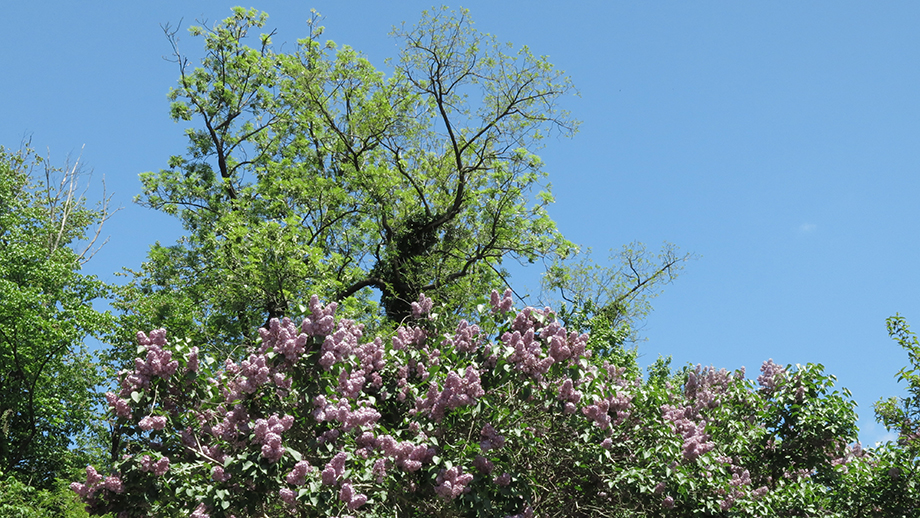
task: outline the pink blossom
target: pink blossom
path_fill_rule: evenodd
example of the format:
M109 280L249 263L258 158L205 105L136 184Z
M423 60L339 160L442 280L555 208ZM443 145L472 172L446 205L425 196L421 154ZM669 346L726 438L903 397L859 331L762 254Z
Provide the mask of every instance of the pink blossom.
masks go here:
M378 483L382 483L386 474L386 461L383 459L379 459L375 461L373 468L373 473Z
M776 384L785 374L785 368L774 363L772 359L770 359L763 363L760 369L762 373L757 379L758 384L761 386L764 392L769 393L775 389Z
M478 470L484 474L489 475L494 469L494 464L490 460L485 457L481 455L477 455L473 462L473 466Z
M433 300L420 293L418 302L412 302L410 307L411 307L412 318L419 319L430 312L433 306Z
M510 289L506 289L503 296L500 298L498 291L493 290L490 297L490 303L492 307L492 311L495 312L505 313L511 311L513 304L512 292Z
M152 468L153 473L158 476L163 476L169 470L170 464L170 459L164 456L155 463Z
M210 518L209 514L207 514L207 507L203 503L199 503L199 505L195 509L191 515L191 518Z
M193 346L189 354L186 355L186 372L197 372L199 365L199 349L197 346Z
M230 474L225 472L224 468L221 466L214 466L212 469L212 474L211 476L214 481L221 482L225 482L229 480L233 476Z
M295 501L295 493L291 489L285 488L281 488L279 491L279 495L282 500L289 505L293 505Z
M130 419L132 416L130 405L128 401L120 398L112 392L106 392L105 397L108 403L118 417Z
M167 422L167 418L164 416L156 416L148 415L141 419L138 425L141 429L145 431L154 430L163 430Z
M123 493L123 487L121 479L117 476L108 476L104 480L101 486L113 492L118 493Z
M449 469L440 471L436 479L435 492L441 497L446 500L451 500L456 498L465 492L469 492L468 484L474 479L472 474L464 474L459 467L455 466Z
M349 510L354 510L365 504L367 500L367 496L362 494L356 494L351 483L347 482L342 484L339 495L341 501L346 503Z
M313 471L314 468L305 459L297 462L293 470L286 475L286 480L289 484L296 485L304 485L306 475Z
M325 336L331 334L334 328L334 315L337 308L337 303L333 302L324 307L321 304L318 296L314 294L311 296L309 304L311 315L303 320L301 327L303 333L310 336Z
M347 455L345 452L339 452L326 465L322 473L322 482L326 485L334 485L337 479L343 476L344 472Z

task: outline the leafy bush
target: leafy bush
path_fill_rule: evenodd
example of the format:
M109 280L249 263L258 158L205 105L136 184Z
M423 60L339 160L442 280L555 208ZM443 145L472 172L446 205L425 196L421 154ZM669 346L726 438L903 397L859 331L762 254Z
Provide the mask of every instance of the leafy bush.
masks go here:
M629 372L630 365L613 364L606 355L592 354L589 336L565 329L549 309L513 311L510 291L480 306L479 322L451 324L423 295L413 306L413 320L386 336L364 337L361 325L335 316L336 304L322 305L315 296L299 324L287 319L272 321L245 360L217 362L189 343L169 344L164 329L141 335L134 370L122 372L120 392L107 394L120 442L120 457L111 473L100 474L88 466L86 480L71 485L96 514L115 510L121 516L240 516L293 514L300 516L625 516L836 516L869 503L867 489L882 483L879 469L905 460L862 450L855 442L855 404L818 365L785 366L766 361L756 382L747 379L743 373L697 367L673 373L660 361L647 381ZM914 477L906 473L896 489L911 497Z

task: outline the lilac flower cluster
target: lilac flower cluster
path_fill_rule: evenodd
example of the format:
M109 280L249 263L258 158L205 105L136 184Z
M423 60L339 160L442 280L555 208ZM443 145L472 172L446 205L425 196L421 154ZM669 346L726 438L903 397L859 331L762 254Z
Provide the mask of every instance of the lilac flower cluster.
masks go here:
M157 476L163 476L169 470L170 464L170 459L167 457L161 457L159 460L155 461L148 455L143 455L138 461L141 471L154 473Z
M286 415L280 418L275 413L267 419L260 419L256 420L254 428L254 439L256 443L261 444L261 448L262 456L272 462L276 462L280 460L285 450L281 444L282 440L281 434L290 429L295 417L291 415Z
M308 474L314 471L314 467L306 460L301 460L296 463L294 467L286 476L285 480L290 484L299 486L304 484Z
M345 473L345 463L348 455L344 452L338 452L326 465L321 473L321 479L323 484L329 486L333 486L342 481L339 494L339 499L346 504L349 510L354 510L363 505L367 502L367 496L363 494L357 494L349 481L342 479ZM288 482L292 478L289 473ZM306 471L302 467L301 471ZM302 478L298 475L296 478Z
M770 359L763 363L760 370L762 374L758 376L757 381L762 389L762 391L768 394L774 392L777 382L784 377L786 371L785 368L774 363L772 359Z
M260 328L259 332L262 344L258 350L259 353L263 354L270 350L285 357L289 363L294 363L304 354L309 337L306 331L298 333L295 325L288 317L281 320L274 318L269 321L269 328ZM311 322L309 327L312 331L314 326ZM301 328L308 328L304 324Z
M473 404L475 400L485 394L481 385L479 373L474 367L468 366L463 377L456 372L450 372L445 381L443 390L439 390L437 384L433 382L429 385L428 394L423 398L417 398L414 413L423 415L427 413L434 421L440 422L443 418L446 411L463 406Z
M521 331L507 332L501 337L504 345L513 349L513 353L507 358L508 362L514 365L516 369L532 377L537 380L541 380L555 362L554 358L544 355L542 348L533 328L527 328L522 335Z
M334 364L342 362L351 355L358 345L359 340L363 334L363 326L357 325L353 322L349 320L339 321L338 328L330 334L326 335L321 348L321 356L319 362L327 371L331 369Z
M582 413L589 419L594 421L595 425L599 427L603 430L609 430L613 426L619 425L629 417L629 410L633 396L627 393L616 390L614 394L605 398L595 398L592 404L582 408ZM610 412L614 413L616 420L612 419Z
M473 479L473 475L468 473L463 473L461 468L456 465L448 469L441 469L436 479L435 492L442 498L446 500L451 500L456 498L462 494L469 491L468 485Z
M321 304L318 296L314 294L311 297L309 305L311 315L303 320L301 328L304 333L311 336L325 336L331 334L334 328L334 315L337 308L337 302L332 302L324 307Z
M407 471L412 472L417 471L421 468L423 463L429 461L436 454L433 448L420 444L413 443L409 441L398 441L393 437L388 435L384 435L376 438L374 446L380 449L385 456L393 460L397 466Z
M69 488L86 501L91 501L99 490L107 490L117 494L122 493L124 489L120 477L116 475L103 478L92 466L87 466L86 471L86 482L82 483L74 482L70 484Z
M365 494L360 494L356 493L351 483L349 482L344 482L341 486L339 495L339 499L344 502L349 510L354 510L362 506L367 502L368 498Z
M566 329L557 321L553 320L540 330L541 339L549 344L548 355L553 358L555 362L560 362L571 359L577 360L585 356L588 337L588 334L567 333Z
M433 305L433 300L427 297L423 294L420 294L417 302L412 302L410 306L411 310L412 318L419 319L431 312Z
M739 474L736 469L732 476L732 478L729 482L729 486L733 488L731 491L724 495L725 497L720 503L720 508L723 512L729 510L737 500L745 497L747 492L742 489L751 485L751 481L749 471L745 469Z
M141 332L137 333L138 344L146 348L146 354L145 359L135 358L135 370L122 373L121 389L118 395L111 392L105 394L106 400L117 416L125 418L132 418L130 404L125 398L131 396L132 392L139 391L149 388L152 379L158 377L168 380L178 369L179 362L172 359L172 352L163 348L167 345L166 332L163 328L151 332L149 336Z
M491 292L490 301L493 313L506 313L512 310L513 306L512 289L506 289L503 296L499 295L498 291L494 290Z
M670 405L662 405L663 418L669 425L673 433L680 435L683 439L683 458L687 461L692 461L715 448L715 443L709 440L709 435L705 433L705 421L696 422L693 418L697 415L693 408Z
M583 394L581 391L574 389L574 381L569 377L565 377L560 384L558 398L564 402L564 412L567 414L573 414L576 410L576 406L581 400Z
M178 370L178 361L172 359L172 352L163 348L167 345L166 329L159 329L151 332L149 336L141 332L137 333L138 344L147 348L145 360L135 359L135 371L126 377L122 386L122 397L130 395L131 391L147 388L154 377L160 377L166 380Z
M481 440L480 441L480 447L483 452L487 452L494 449L501 449L505 444L505 437L497 432L491 424L487 423L483 427L480 433Z
M127 400L119 398L114 392L106 392L105 397L109 405L113 410L117 416L122 418L131 419L132 415L130 403Z
M473 466L478 470L485 475L491 474L494 469L494 464L490 460L485 457L481 455L477 455L474 459Z
M315 409L312 416L319 422L329 421L341 423L343 431L349 431L356 428L373 426L381 416L369 401L360 401L358 409L353 409L348 399L343 397L334 403L328 401L325 397L320 395L315 398L313 402Z
M160 416L148 415L143 418L139 421L138 425L140 429L145 431L154 430L163 430L167 423L167 418L164 416Z
M344 452L339 452L325 466L321 473L321 477L323 485L335 485L340 478L344 475L345 467L345 463L347 459L347 454Z
M246 409L242 404L236 403L228 411L226 403L219 405L216 412L212 413L208 412L200 414L199 421L203 421L202 432L211 434L214 438L224 440L233 443L238 441L240 435L245 436L249 431L249 427L250 418ZM223 419L218 423L210 427L207 423L207 419L212 415L223 415Z
M419 327L410 327L400 326L396 331L396 333L392 340L393 349L399 351L410 345L414 345L420 347L424 345L427 338L427 334L425 330Z
M227 371L235 375L227 380L223 392L225 400L229 403L242 399L244 394L253 394L263 385L271 380L271 369L267 363L268 359L265 354L251 354L248 359L244 360L237 366L231 360L227 360Z
M445 339L441 344L442 347L452 347L460 352L469 353L475 353L480 343L478 337L480 333L480 328L476 325L471 325L465 320L461 320L457 327L453 337Z
M684 387L684 393L688 400L694 404L694 412L700 412L706 409L713 409L721 405L721 396L727 392L733 379L732 375L725 369L716 370L711 367L702 368L698 363L695 369L690 371Z
M199 349L197 346L193 346L190 351L186 356L186 366L185 371L194 373L198 371L199 365Z
M541 382L553 364L567 360L574 363L583 357L588 357L589 353L586 348L588 336L584 334L568 333L557 321L551 320L544 328L537 317L544 319L552 319L552 314L548 308L542 312L530 308L526 308L517 315L512 325L513 332L505 332L501 338L502 343L513 350L507 359L517 370L526 374ZM542 342L547 344L547 352L543 350Z

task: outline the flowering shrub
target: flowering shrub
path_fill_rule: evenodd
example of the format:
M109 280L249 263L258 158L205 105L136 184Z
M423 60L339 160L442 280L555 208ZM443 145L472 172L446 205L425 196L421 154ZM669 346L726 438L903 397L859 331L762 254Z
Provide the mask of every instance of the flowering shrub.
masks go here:
M611 356L592 354L592 349L609 350L618 344L592 343L587 335L568 330L548 308L514 311L510 293L493 293L477 321L452 325L436 314L431 300L423 296L412 307L412 319L387 336L364 337L362 325L335 316L336 303L323 306L315 296L301 321L275 320L259 332L262 340L239 361L200 357L197 346L169 342L165 330L137 334L140 353L133 370L121 373L119 392L106 395L118 436L118 458L105 476L88 466L86 480L71 485L93 513L115 512L117 516L385 516L649 516L819 514L852 505L834 497L834 490L869 469L867 454L855 446L854 405L816 365L781 367L768 360L756 384L737 372L698 367L673 373L660 361L644 381L632 366L609 363Z

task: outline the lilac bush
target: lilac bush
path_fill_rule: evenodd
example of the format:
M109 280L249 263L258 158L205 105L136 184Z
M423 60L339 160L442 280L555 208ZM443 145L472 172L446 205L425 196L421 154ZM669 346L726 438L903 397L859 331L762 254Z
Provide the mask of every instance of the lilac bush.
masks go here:
M592 342L590 336L569 330L549 308L514 311L510 292L493 294L476 322L451 323L431 316L434 302L422 295L413 306L413 318L385 336L366 337L362 325L336 316L336 304L323 305L314 296L300 322L277 318L260 331L261 340L238 360L203 357L192 343L170 343L165 330L138 334L140 357L120 377L120 390L107 395L117 439L117 457L106 477L88 466L86 479L71 486L94 514L113 512L119 517L189 515L201 517L258 516L614 516L683 516L726 513L757 516L831 505L829 489L863 468L864 458L854 452L855 418L851 402L817 366L781 367L766 361L757 384L738 372L696 367L674 373L661 368L644 381L633 366L611 363L611 356L594 354L592 348L608 350L617 344Z

